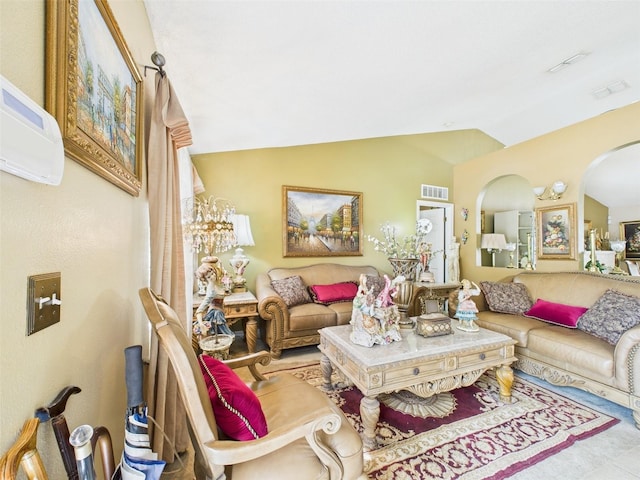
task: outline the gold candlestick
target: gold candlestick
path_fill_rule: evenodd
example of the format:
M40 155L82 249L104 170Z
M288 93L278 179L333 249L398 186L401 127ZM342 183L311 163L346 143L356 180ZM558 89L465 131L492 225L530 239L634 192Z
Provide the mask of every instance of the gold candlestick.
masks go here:
M588 264L589 266L587 270L590 272L600 272L597 266L596 251L596 229L592 229L589 234L590 246L590 261Z

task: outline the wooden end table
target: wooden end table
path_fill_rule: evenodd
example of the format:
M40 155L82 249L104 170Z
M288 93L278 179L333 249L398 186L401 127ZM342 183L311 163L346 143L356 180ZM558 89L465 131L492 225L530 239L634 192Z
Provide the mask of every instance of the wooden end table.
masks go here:
M505 335L481 328L479 332L470 333L457 330L452 334L428 338L417 335L411 330L403 331L403 340L386 345L376 345L369 348L350 342L351 324L320 329L321 368L323 373L325 388L332 389L331 376L334 367L339 369L364 395L361 401L360 410L364 431L363 446L369 451L376 448L375 431L380 412L378 395L401 390L406 390L425 399L435 394L471 385L487 370L495 368L500 390L500 397L506 403L510 403L513 374L510 364L516 360L514 353L515 340Z
M235 293L225 296L222 304L225 317L229 326L241 319L243 320L243 327L249 353L255 353L258 335L258 303L257 299L253 293L249 291Z

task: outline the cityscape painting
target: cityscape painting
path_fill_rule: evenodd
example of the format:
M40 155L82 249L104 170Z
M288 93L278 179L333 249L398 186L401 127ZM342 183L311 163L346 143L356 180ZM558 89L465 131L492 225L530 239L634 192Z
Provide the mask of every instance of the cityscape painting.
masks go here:
M283 186L283 257L346 256L362 256L361 240L362 236L362 193L301 187Z
M71 0L63 2L47 2L47 47L52 56L47 65L47 108L57 120L61 129L67 155L129 193L138 196L141 185L142 137L141 131L142 80L106 0Z

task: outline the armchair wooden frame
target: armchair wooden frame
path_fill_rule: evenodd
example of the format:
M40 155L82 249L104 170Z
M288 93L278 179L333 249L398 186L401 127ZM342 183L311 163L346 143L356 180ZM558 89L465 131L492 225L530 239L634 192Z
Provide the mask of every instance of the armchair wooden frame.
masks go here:
M362 473L362 444L356 432L329 398L321 392L302 380L283 374L289 383L281 383L277 407L281 411L295 411L296 415L281 415L269 425L269 434L256 440L244 441L227 440L220 438L206 386L190 339L175 313L163 299L146 287L138 291L145 311L157 334L159 343L166 352L175 373L181 398L187 413L192 439L196 453L196 463L202 463L208 479L225 480L225 465L234 478L253 478L234 471L237 465L255 461L265 467L264 457L274 452L278 452L272 468L262 468L259 476L263 479L283 479L279 466L288 463L297 464L313 454L301 455L300 440L305 441L315 454L325 474L322 478L341 479L367 478ZM257 370L256 365L267 365L270 361L270 354L265 351L224 362L232 368L248 367L257 381L249 386L258 394L264 409L266 400L260 397L259 390L270 382ZM333 437L338 431L348 437L350 452L345 455L336 452L340 447L334 449L329 437ZM301 403L300 392L306 395ZM345 425L354 432L344 431ZM337 440L337 446L345 442Z

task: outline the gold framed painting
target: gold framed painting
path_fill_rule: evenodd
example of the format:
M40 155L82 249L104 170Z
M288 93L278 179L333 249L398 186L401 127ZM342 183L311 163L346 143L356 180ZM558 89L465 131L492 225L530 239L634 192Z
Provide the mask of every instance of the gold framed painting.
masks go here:
M573 204L558 205L536 209L536 228L537 250L537 258L542 259L553 259L576 260L576 232L575 213L576 207L574 202Z
M311 257L362 256L362 193L345 191L287 186L282 186L283 223L282 227L283 257Z
M620 222L620 238L626 242L624 254L624 258L634 260L640 259L640 220L632 221Z
M106 0L46 0L46 108L56 119L61 129L66 155L130 194L138 197L141 187L142 137L142 78L129 51L111 10Z

